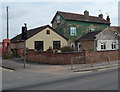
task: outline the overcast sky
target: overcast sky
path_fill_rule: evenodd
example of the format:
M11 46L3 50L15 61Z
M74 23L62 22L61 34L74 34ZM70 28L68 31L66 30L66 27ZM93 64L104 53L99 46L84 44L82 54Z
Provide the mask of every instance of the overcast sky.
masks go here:
M83 14L84 10L88 10L90 15L93 16L98 16L101 12L106 20L106 16L109 15L111 19L111 25L113 26L117 26L118 24L118 1L120 0L112 0L109 2L8 2L2 2L2 4L0 4L0 11L2 11L2 15L0 12L0 16L2 19L3 20L0 19L1 22L2 20L2 34L0 31L0 35L3 35L1 39L5 39L6 37L6 6L10 7L9 8L9 34L10 38L11 38L21 33L21 27L25 24L23 23L27 23L28 29L30 29L38 27L49 24L50 25L52 24L50 23L56 12L59 11L70 12Z

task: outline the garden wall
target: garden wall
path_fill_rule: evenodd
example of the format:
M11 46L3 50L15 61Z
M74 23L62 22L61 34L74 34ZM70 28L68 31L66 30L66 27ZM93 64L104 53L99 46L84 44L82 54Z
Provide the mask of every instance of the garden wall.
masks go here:
M91 52L87 52L89 51L84 52L64 53L60 53L46 52L42 52L31 50L27 50L27 61L34 62L36 62L44 64L70 64L72 62L75 64L87 63L96 62L112 61L120 60L119 56L120 52L118 51L107 51Z
M84 63L85 62L85 58L84 55L85 57L84 53L79 53L81 52L77 53L60 53L46 52L31 51L27 51L27 61L36 62L44 64L70 64L73 60L75 64L76 62L76 64L79 63Z

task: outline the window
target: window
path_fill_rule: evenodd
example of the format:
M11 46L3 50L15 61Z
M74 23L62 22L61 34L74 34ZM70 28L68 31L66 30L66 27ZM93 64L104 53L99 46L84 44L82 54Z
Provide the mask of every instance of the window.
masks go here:
M43 41L35 41L34 43L34 47L36 50L43 51Z
M106 44L105 43L101 43L101 49L106 49Z
M93 32L94 30L94 28L88 28L88 29L89 32Z
M57 16L56 20L58 24L59 22L60 24L60 16Z
M50 30L46 30L46 34L50 34Z
M61 47L60 42L61 41L53 41L53 49L57 49L60 50L60 45Z
M76 35L76 27L70 27L70 33L72 36Z
M112 42L111 47L112 49L116 49L116 42Z
M74 48L75 48L75 44L73 43L71 43L71 47Z

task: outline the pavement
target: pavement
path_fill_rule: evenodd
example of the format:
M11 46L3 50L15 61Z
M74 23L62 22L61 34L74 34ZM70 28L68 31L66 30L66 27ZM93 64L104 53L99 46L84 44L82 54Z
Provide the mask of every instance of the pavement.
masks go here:
M24 69L24 62L22 58L14 58L12 59L4 59L0 60L0 67L1 65L4 69L5 68L17 71L31 72L42 73L71 73L75 72L90 71L97 71L101 69L108 69L114 67L118 67L120 61L109 61L96 63L92 64L93 63L89 64L76 64L70 65L72 64L66 65L56 65L44 64L34 63L26 62L25 67Z

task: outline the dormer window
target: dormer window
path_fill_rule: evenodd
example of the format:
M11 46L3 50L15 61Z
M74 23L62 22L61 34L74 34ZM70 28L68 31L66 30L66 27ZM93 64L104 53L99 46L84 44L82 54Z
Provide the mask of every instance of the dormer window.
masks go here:
M89 28L89 32L93 32L94 30L94 28Z
M57 16L56 20L58 24L59 22L60 24L60 16Z

